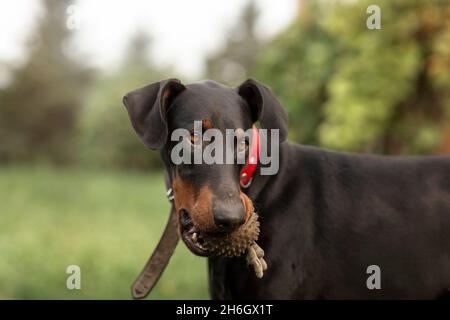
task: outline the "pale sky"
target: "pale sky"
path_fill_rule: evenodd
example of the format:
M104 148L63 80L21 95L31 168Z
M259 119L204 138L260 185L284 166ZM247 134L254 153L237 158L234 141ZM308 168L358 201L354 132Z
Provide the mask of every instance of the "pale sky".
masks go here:
M86 56L88 63L107 69L116 66L123 50L134 32L139 29L149 32L153 39L153 58L162 64L171 64L181 72L195 78L201 73L205 56L219 46L236 20L247 0L228 0L222 1L198 0L80 0L73 3L80 9L77 14L79 29L74 31L75 50ZM23 44L34 27L37 17L41 12L40 2L35 0L16 0L14 1L3 1L0 5L0 61L20 62L26 54L23 50ZM297 0L257 0L257 4L260 9L260 19L257 28L261 36L268 37L277 33L289 24L297 13ZM68 12L67 17L73 17Z

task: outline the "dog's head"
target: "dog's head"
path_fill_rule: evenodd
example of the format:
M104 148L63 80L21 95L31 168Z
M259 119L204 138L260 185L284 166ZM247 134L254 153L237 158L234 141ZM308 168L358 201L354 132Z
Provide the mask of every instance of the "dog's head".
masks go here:
M269 89L254 80L248 80L236 88L227 87L212 81L206 81L185 86L175 79L171 79L152 84L128 93L124 98L124 103L127 108L132 124L140 139L151 149L159 149L167 169L173 178L174 203L178 218L180 235L190 250L197 255L209 255L201 244L202 233L229 232L241 225L248 219L253 209L252 201L240 190L240 172L244 164L238 161L221 164L195 163L195 153L204 151L218 138L214 134L207 137L207 132L220 132L224 138L230 135L226 130L233 129L234 135L232 142L222 141L224 155L233 154L235 159L248 157L250 139L247 133L258 120L262 128L271 129L279 129L280 142L286 140L287 130L287 115ZM183 156L191 160L180 163L173 160L174 149L182 146ZM177 141L172 141L171 137L176 129L185 129L186 135L181 135Z

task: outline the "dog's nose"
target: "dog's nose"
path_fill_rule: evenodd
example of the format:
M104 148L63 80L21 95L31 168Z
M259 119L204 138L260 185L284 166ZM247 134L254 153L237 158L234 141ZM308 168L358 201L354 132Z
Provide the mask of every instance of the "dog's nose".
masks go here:
M240 206L231 205L233 206L225 207L221 206L220 208L213 208L214 216L214 222L221 232L229 232L243 224L245 221L245 216L243 206L239 207Z

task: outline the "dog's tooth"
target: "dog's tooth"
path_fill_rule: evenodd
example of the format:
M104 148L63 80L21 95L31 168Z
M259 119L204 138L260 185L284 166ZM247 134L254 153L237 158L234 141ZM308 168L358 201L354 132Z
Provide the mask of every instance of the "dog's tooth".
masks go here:
M196 232L193 233L191 238L194 243L196 243L198 240L198 236Z

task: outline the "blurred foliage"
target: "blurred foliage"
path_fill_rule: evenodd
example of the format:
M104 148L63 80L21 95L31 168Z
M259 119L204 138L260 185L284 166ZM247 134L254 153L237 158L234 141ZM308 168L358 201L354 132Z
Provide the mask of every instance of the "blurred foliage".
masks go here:
M366 26L366 19L371 15L365 12L371 1L311 1L303 0L301 4L299 19L265 48L254 71L257 77L270 85L288 109L290 117L290 137L296 141L345 150L399 154L450 153L450 132L448 128L450 105L450 3L445 1L380 0L376 3L381 9L381 30L369 30Z
M338 52L338 46L332 36L327 33L319 23L319 15L321 8L312 2L309 6L304 5L301 9L302 15L289 28L274 39L264 50L254 71L255 78L269 85L288 111L290 127L289 138L293 140L309 144L317 144L316 130L323 119L322 114L322 105L328 98L326 86L333 72L335 59Z
M67 53L69 37L68 31L65 27L65 10L69 1L47 0L44 3L44 13L40 19L35 32L27 44L28 60L24 65L13 71L12 81L5 89L0 92L0 162L16 162L49 161L55 163L66 163L70 161L73 155L73 140L76 134L75 125L83 95L89 82L90 74L82 65Z
M166 198L163 174L147 174L140 172L116 172L80 169L53 169L45 167L2 167L0 171L0 195L9 195L0 201L1 222L0 227L0 299L131 299L131 285L137 277L158 241L168 217L169 204ZM204 299L208 298L206 259L194 255L180 242L168 266L157 285L148 299ZM66 285L68 265L78 265L81 269L81 290L67 290Z
M101 75L93 85L82 111L81 120L79 124L80 136L78 148L80 152L81 161L86 165L145 168L151 167L159 169L162 165L157 151L150 151L137 137L131 125L125 108L122 103L122 98L127 92L167 77L172 74L171 70L158 67L149 62L148 55L150 44L150 39L144 32L138 31L133 38L120 68L112 73Z
M447 124L450 116L450 2L440 0L380 0L376 3L381 9L381 30L369 30L366 26L370 1L325 1L301 0L297 20L273 39L262 41L256 29L259 12L254 1L248 2L236 24L228 32L229 36L221 48L207 58L205 76L230 85L237 85L247 77L254 77L270 86L288 110L290 118L290 139L303 143L353 151L401 154L450 153L450 129ZM145 33L137 32L118 68L109 72L98 71L95 75L67 51L69 36L64 24L66 1L44 0L44 12L27 47L28 61L12 73L12 81L4 90L0 90L0 163L34 162L44 160L60 163L81 161L84 165L144 168L159 168L161 164L157 152L149 152L136 137L121 101L126 92L155 81L174 76L173 69L162 67L149 59L150 41Z
M256 33L256 25L259 15L258 9L254 1L248 1L243 10L236 24L227 33L229 35L222 47L218 51L213 53L206 60L206 78L229 85L238 85L248 78L248 71L255 67L256 57L262 45L262 41Z

